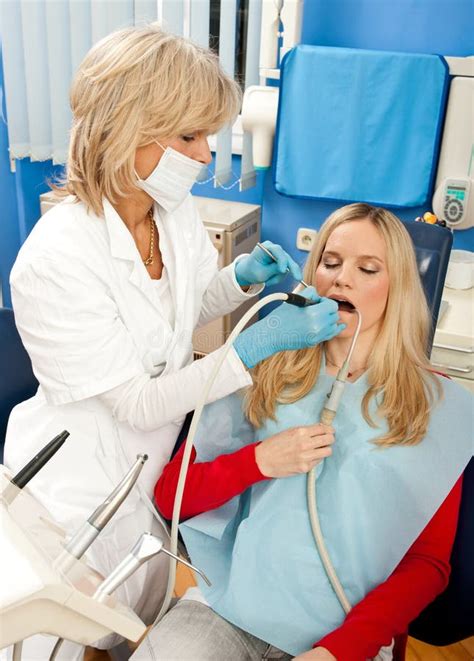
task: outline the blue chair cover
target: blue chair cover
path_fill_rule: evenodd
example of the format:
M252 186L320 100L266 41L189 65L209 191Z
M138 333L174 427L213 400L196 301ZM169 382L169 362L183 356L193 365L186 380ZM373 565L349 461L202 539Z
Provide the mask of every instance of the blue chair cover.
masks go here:
M30 359L22 343L15 324L13 310L6 308L0 308L0 463L3 463L3 450L8 419L11 411L15 405L33 396L37 389L38 383L33 373Z
M443 58L435 55L385 52L301 45L289 52L282 62L279 106L275 147L275 187L278 192L289 196L347 201L362 201L378 205L397 207L412 207L424 204L430 195L436 167L449 78L448 68Z

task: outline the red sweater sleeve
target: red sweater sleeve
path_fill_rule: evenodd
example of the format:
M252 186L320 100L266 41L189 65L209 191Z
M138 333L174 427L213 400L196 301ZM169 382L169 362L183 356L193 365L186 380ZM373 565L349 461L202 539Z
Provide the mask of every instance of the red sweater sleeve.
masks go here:
M255 448L258 443L254 443L246 446L230 454L221 455L209 462L195 463L196 453L193 447L184 491L181 512L181 520L192 517L203 512L217 508L235 496L240 494L254 484L267 478L259 470L255 457ZM185 445L183 444L171 462L165 468L155 487L154 494L157 507L165 518L171 519L174 501Z
M456 530L461 496L462 481L461 477L433 517L387 580L372 591L351 610L341 626L317 642L313 647L325 647L340 661L363 661L376 655L381 646L389 644L394 636L406 631L409 624L447 586L450 570L450 558Z

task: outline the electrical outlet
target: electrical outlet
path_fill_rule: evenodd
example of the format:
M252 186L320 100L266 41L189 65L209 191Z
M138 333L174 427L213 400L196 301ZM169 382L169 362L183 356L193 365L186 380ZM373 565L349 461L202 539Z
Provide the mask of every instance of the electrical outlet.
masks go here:
M299 228L297 232L296 243L297 248L301 250L307 251L311 250L315 240L317 236L317 231L313 229L307 228Z

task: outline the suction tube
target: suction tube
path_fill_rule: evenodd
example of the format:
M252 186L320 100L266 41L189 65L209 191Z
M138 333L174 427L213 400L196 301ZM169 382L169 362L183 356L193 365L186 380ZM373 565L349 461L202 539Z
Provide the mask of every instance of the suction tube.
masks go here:
M351 605L338 578L329 556L324 540L317 510L316 481L316 472L314 466L307 475L307 503L311 526L317 549L327 575L330 582L346 614L351 610ZM342 396L349 371L349 367L355 345L360 332L362 321L361 314L356 308L354 312L358 315L358 321L348 354L336 377L326 403L321 413L320 422L326 425L331 425L335 417Z

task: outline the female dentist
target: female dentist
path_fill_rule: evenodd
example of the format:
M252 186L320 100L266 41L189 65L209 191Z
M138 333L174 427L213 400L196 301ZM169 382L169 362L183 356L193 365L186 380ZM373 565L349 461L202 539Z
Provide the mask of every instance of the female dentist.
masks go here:
M31 490L69 534L73 534L124 475L139 451L149 456L138 485L88 552L89 562L106 577L145 529L165 536L150 498L156 478L168 460L187 412L192 410L221 350L192 363L192 332L197 326L232 311L266 284L280 281L288 269L297 280L302 277L298 266L278 245L271 248L278 260L275 264L259 248L218 272L217 257L189 193L201 169L212 160L206 137L233 119L240 107L240 89L220 68L215 54L151 25L117 31L99 42L88 54L77 72L71 91L73 122L66 178L59 192L65 199L40 219L20 252L11 274L11 290L17 325L40 385L36 396L14 408L9 422L5 455L7 464L14 473L61 429L68 429L72 436L56 456L31 483ZM224 363L208 401L214 401L252 383L247 368L279 351L313 346L339 333L337 303L324 299L317 305L299 309L284 305L245 332ZM152 622L165 592L167 563L159 556L117 590L117 597L132 607L146 623ZM46 658L55 640L43 647L35 636L34 659ZM83 654L64 645L60 657L70 660ZM99 645L107 648L115 642L107 639ZM314 288L305 293L315 298Z

